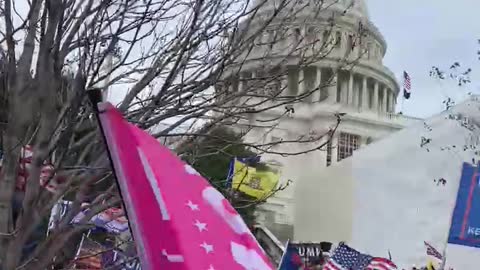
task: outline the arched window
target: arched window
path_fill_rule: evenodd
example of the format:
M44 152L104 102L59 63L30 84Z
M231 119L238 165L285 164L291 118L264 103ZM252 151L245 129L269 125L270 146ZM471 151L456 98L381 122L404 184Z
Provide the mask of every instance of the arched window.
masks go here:
M335 42L335 46L336 48L340 48L341 47L342 33L339 31L337 31L336 34Z
M294 31L295 35L295 39L297 42L300 41L301 37L301 32L300 28L295 28Z
M354 42L354 38L353 34L349 34L348 36L347 47L348 52L352 52L353 51L355 46Z

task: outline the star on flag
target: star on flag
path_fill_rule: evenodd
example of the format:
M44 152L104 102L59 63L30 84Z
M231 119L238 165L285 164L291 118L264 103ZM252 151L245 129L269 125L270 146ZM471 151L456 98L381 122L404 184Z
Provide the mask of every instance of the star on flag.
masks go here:
M206 250L204 251L208 254L212 252L213 252L214 248L213 250L213 245L208 244L205 242L203 242L200 246Z
M198 205L193 203L193 202L189 200L186 205L193 211L197 211L199 210Z
M125 121L120 113L110 104L99 104L99 114L116 175L124 200L136 242L142 268L153 270L167 269L172 270L213 270L218 269L241 270L274 270L273 266L243 220L221 193L215 189L194 169L183 162L148 133Z
M201 223L200 221L196 220L196 222L194 224L198 229L200 232L208 230L207 229L207 224L205 223Z

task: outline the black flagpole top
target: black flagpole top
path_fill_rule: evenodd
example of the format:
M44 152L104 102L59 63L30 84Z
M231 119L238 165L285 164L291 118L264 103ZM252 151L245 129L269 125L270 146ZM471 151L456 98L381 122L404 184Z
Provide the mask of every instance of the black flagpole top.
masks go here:
M97 112L98 114L98 103L101 103L102 101L102 92L100 88L92 88L88 90L87 89L87 94L93 106L92 106L96 114Z

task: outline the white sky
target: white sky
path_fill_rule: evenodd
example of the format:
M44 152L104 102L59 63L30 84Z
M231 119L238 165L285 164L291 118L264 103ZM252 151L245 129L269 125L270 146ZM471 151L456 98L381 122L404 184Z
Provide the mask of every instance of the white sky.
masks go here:
M478 69L480 68L477 52L480 48L480 44L476 41L480 38L480 23L478 23L477 15L480 8L479 0L385 0L366 0L369 10L371 19L385 36L388 44L387 54L383 63L392 70L400 83L404 69L412 76L412 98L404 102L403 113L410 115L424 117L437 113L443 109L442 101L448 96L452 97L459 101L466 98L468 92L480 94L480 73ZM456 60L465 67L473 68L472 83L466 88L460 88L450 83L438 81L429 77L430 68L434 65L448 68ZM399 100L398 110L400 110L401 100Z
M480 45L476 39L480 39L480 24L477 19L478 10L480 10L480 0L374 0L366 0L371 18L387 40L388 48L384 63L388 67L395 73L397 80L401 83L403 70L409 72L412 78L412 98L404 102L403 110L405 114L422 117L426 117L439 112L445 107L441 103L447 96L452 97L459 101L466 98L468 92L480 94L480 65L477 54ZM462 89L451 83L438 81L429 77L429 72L432 66L448 67L455 61L460 62L465 68L469 67L473 69L472 78L472 84ZM398 100L397 112L401 109L402 100ZM18 4L22 7L22 0Z

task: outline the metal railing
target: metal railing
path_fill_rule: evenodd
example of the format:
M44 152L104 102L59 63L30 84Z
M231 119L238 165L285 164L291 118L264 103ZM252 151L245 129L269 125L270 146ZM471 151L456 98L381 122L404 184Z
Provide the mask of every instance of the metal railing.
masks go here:
M280 263L283 254L285 249L284 245L277 238L268 228L260 224L254 225L254 230L253 232L255 236L260 244L272 261L277 265Z

